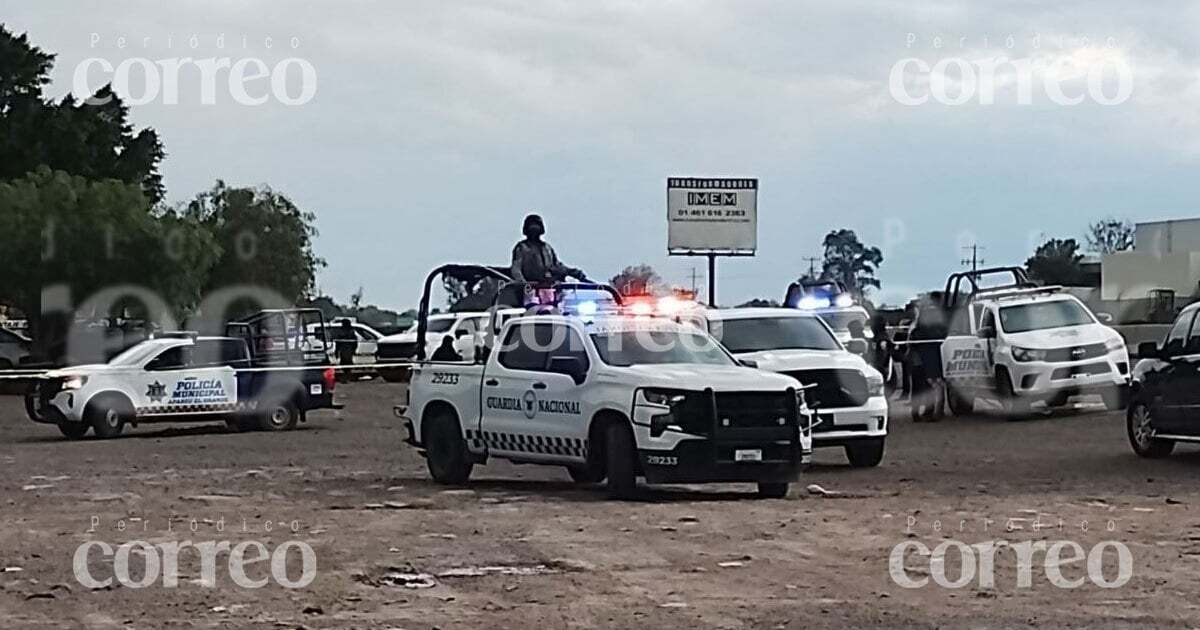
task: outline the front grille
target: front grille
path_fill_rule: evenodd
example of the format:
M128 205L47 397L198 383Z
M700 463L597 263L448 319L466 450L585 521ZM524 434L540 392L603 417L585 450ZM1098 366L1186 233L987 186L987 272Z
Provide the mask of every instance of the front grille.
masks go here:
M1090 364L1067 367L1055 369L1052 373L1051 380L1058 380L1069 379L1076 375L1099 375L1108 373L1110 370L1108 364L1104 363L1094 363Z
M377 358L381 360L401 360L414 358L416 353L417 346L417 342L394 342L392 343L382 343L378 345L377 352Z
M1058 348L1047 350L1045 361L1050 362L1072 362L1093 359L1105 356L1108 352L1104 343Z
M776 427L788 425L795 415L796 401L795 396L786 392L716 392L716 407L718 423L723 427Z
M786 372L784 373L797 379L805 386L815 385L804 390L806 402L809 407L817 409L826 408L857 407L865 404L869 398L866 377L859 370L840 369L815 369Z

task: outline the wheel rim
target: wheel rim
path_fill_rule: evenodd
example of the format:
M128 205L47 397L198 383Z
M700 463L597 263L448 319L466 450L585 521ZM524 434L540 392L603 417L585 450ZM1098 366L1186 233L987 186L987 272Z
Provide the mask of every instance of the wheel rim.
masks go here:
M116 428L120 423L120 414L114 409L110 409L106 411L104 420L106 425L111 428Z
M1139 405L1132 413L1131 429L1136 444L1141 448L1147 448L1151 445L1153 432L1151 425L1152 416L1148 408L1143 405Z
M272 410L270 417L271 423L276 426L282 426L288 423L290 416L288 409L284 407L277 407Z

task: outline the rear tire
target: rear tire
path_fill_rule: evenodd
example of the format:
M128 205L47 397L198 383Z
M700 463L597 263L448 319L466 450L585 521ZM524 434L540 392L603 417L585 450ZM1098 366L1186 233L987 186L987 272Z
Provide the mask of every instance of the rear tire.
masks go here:
M474 465L471 459L457 419L452 415L441 411L430 417L426 426L424 439L428 469L435 482L447 485L461 485L467 483Z
M126 422L132 415L132 411L124 401L114 396L103 396L96 400L89 403L85 415L86 424L90 425L98 439L111 439L120 435Z
M299 421L299 411L295 402L290 398L276 398L262 409L258 419L258 428L264 431L281 431L294 429Z
M61 433L66 437L72 440L82 439L92 427L85 421L74 422L68 421L62 421L57 425Z
M1141 402L1137 402L1130 406L1127 415L1127 431L1130 443L1135 453L1141 457L1154 459L1168 457L1176 446L1174 441L1161 439L1153 437L1153 413L1149 406Z
M607 480L607 487L610 497L618 499L629 499L634 497L637 485L636 448L631 430L626 424L612 422L605 428L605 445Z
M785 482L780 483L772 482L758 482L758 497L766 499L783 499L787 497L789 490L789 483Z
M959 417L967 416L974 412L974 399L968 399L952 385L947 382L946 389L947 405L952 415Z
M845 445L844 450L850 465L856 468L876 467L880 464L885 451L885 438L870 438L852 442Z

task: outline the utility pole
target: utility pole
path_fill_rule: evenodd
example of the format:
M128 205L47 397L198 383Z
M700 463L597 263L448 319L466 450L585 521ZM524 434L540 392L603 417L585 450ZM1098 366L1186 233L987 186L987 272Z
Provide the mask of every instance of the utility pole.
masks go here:
M815 269L815 263L821 258L812 256L802 258L809 263L809 269L808 276L814 279L816 278Z
M979 250L986 249L976 244L971 245L962 247L964 251L970 251L970 258L965 258L960 261L962 265L970 265L972 273L978 271L979 265L984 264L986 261L978 257Z

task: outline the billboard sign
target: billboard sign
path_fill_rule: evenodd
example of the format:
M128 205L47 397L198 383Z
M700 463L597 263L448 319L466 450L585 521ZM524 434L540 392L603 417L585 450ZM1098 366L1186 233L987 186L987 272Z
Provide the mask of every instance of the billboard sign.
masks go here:
M757 202L758 182L757 178L726 178L670 177L667 184L668 226L668 253L674 255L697 255L710 254L733 255L753 255L757 247Z

